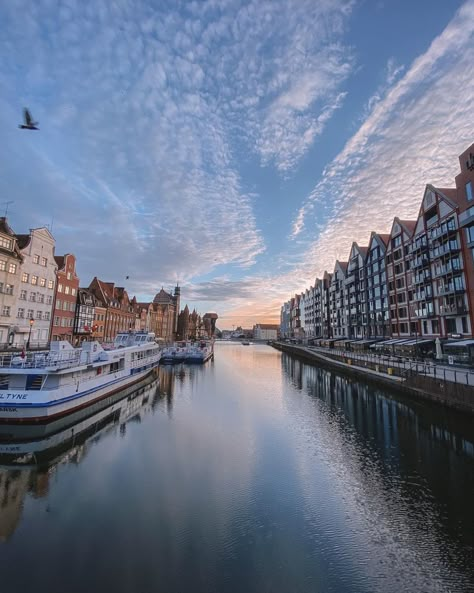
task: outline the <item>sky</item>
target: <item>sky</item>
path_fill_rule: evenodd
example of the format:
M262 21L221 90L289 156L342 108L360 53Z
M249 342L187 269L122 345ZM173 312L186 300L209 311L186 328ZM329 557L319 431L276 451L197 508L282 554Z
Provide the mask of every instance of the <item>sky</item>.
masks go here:
M310 286L325 270L332 271L336 259L346 260L353 240L366 246L371 231L388 232L394 216L416 218L426 182L449 188L459 168L458 155L474 141L473 97L474 1L336 0L149 0L105 0L99 4L74 0L17 0L0 4L0 130L0 209L16 233L47 225L56 239L56 254L75 253L81 285L87 286L94 276L123 286L140 300L151 299L162 286L168 290L180 283L183 303L202 312L217 311L220 329L278 321L281 303ZM39 123L40 132L17 129L26 105Z

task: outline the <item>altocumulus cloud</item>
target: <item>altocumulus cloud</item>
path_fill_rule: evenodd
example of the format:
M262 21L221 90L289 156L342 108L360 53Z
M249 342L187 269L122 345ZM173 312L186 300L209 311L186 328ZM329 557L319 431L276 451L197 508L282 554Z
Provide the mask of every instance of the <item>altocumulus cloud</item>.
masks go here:
M0 106L2 128L17 116L18 103L32 105L42 125L41 135L19 137L11 132L0 150L8 171L0 181L0 187L17 205L13 222L22 227L49 222L52 215L59 249L67 248L78 254L81 276L95 273L119 280L130 274L130 289L152 294L158 284L192 280L221 262L245 269L251 267L266 247L254 214L253 197L243 190L234 143L238 142L281 171L292 170L346 96L338 89L351 70L351 53L339 43L351 11L351 1L317 2L306 0L271 2L179 2L165 6L127 0L93 5L75 0L65 0L59 8L51 2L21 0L1 6L3 33L1 43L0 79L4 91Z

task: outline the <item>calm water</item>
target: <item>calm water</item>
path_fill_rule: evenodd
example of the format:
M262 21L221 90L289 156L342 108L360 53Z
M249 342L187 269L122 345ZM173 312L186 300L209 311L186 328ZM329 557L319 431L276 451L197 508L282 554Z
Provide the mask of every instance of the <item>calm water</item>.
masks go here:
M474 592L474 435L472 419L415 406L381 391L305 365L266 346L217 345L215 361L203 367L178 367L160 370L161 383L75 427L29 444L15 443L17 466L0 465L0 593L25 592L212 592L267 593L328 592Z

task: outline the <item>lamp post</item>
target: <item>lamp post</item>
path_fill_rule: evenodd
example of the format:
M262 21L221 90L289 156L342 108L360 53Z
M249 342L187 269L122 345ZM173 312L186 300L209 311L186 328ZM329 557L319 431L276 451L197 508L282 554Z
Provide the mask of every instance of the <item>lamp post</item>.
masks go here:
M34 324L35 321L32 316L29 320L29 335L26 346L26 350L30 348L30 344L32 328Z

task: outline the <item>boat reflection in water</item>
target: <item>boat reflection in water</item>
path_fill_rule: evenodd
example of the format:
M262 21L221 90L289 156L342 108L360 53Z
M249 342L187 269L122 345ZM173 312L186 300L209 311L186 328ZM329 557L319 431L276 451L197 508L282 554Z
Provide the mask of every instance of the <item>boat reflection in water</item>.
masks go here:
M149 414L165 396L170 404L174 380L174 376L157 368L151 376L133 388L129 388L81 411L47 424L25 425L0 424L0 541L8 539L14 532L20 520L25 496L29 493L35 498L45 497L49 491L49 485L56 468L62 464L78 464L86 455L90 447L112 431L119 430L122 434L126 429L127 423L141 420L144 415Z

